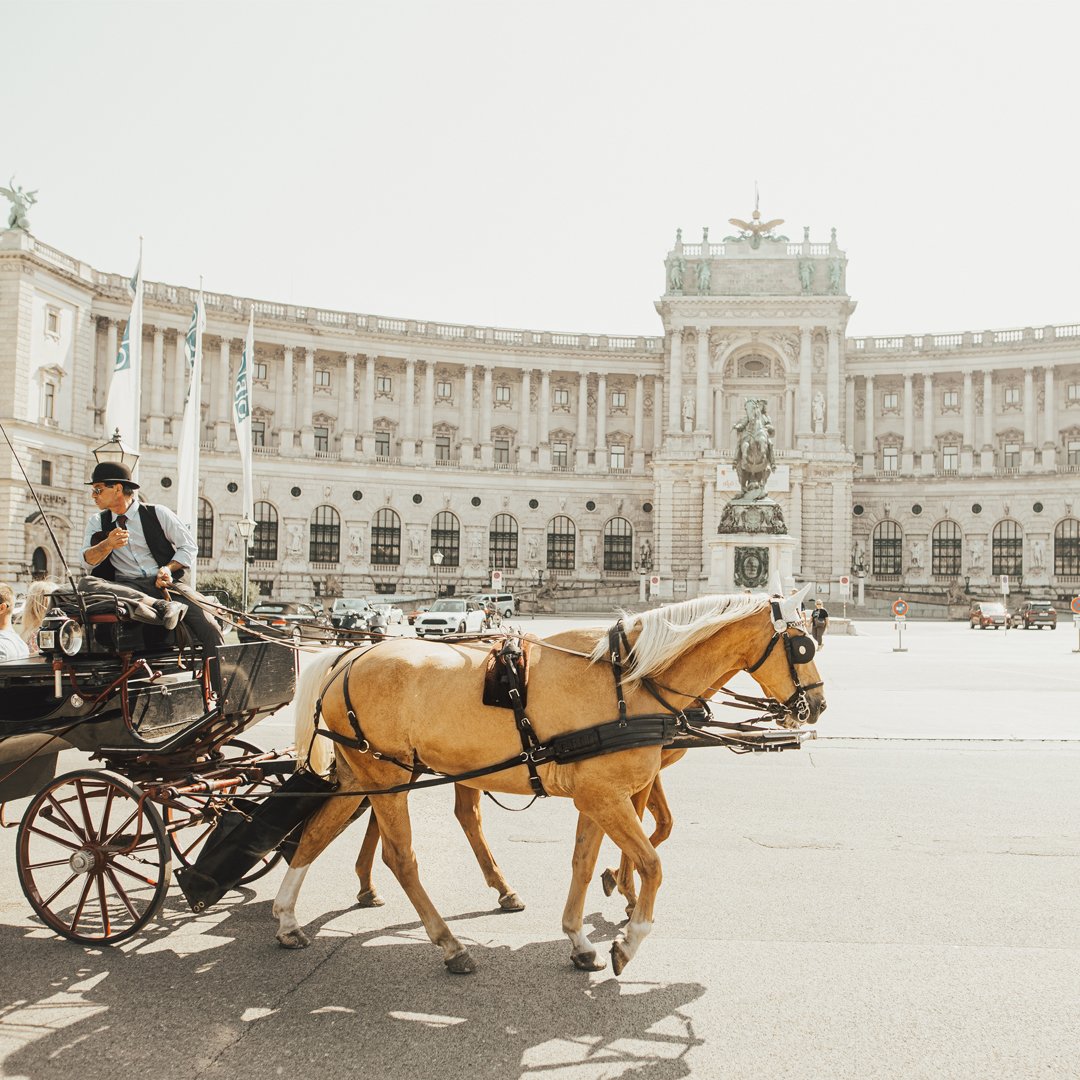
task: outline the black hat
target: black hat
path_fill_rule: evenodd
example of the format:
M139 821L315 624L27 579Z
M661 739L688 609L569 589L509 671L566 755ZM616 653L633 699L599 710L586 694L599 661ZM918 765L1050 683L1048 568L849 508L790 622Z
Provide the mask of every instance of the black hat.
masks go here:
M140 485L132 480L130 469L124 464L112 462L101 462L96 465L90 480L86 482L86 486L99 483L113 484L122 483L137 490Z

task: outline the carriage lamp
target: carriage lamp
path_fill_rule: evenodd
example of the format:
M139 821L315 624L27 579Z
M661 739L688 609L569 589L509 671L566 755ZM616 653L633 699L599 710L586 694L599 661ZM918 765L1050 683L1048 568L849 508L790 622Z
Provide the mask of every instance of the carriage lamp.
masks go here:
M101 463L106 462L125 465L133 472L140 455L122 441L120 432L117 427L110 439L92 451L97 462Z
M62 623L58 632L58 643L62 651L69 656L74 656L80 652L84 644L85 636L82 626L73 620L69 619Z

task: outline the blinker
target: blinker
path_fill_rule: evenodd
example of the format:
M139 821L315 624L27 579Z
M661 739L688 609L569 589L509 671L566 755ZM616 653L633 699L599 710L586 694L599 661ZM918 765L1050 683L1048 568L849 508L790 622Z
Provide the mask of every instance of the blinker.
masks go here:
M813 660L816 650L816 644L813 639L803 633L788 638L792 663L797 665L806 664Z

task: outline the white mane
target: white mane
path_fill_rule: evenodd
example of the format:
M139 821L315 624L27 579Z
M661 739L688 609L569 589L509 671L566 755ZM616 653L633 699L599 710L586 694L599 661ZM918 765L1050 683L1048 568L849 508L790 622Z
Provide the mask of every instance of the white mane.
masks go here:
M634 615L621 613L626 632L641 630L629 656L629 668L624 677L623 684L628 691L644 678L656 676L691 648L716 633L721 627L765 609L769 604L769 596L760 594L736 594L709 595ZM593 662L605 659L610 651L606 633L597 644L590 657Z

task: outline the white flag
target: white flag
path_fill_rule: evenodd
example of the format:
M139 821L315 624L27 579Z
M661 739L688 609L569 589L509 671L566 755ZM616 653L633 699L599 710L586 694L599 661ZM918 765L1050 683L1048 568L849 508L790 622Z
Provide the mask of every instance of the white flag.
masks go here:
M110 437L118 430L124 443L138 453L140 443L142 330L143 326L143 294L142 257L140 249L139 262L134 276L128 284L133 296L130 313L115 361L106 404L106 428Z
M184 351L187 364L187 387L184 412L179 440L177 507L178 517L193 534L197 534L199 476L200 466L202 355L203 333L205 329L205 310L202 293L200 288L184 344ZM195 567L191 567L187 580L188 586L195 587ZM208 557L212 552L201 552Z
M242 480L243 517L253 521L253 488L252 465L251 369L254 362L254 311L252 305L247 334L235 385L233 416L239 450L241 456Z

